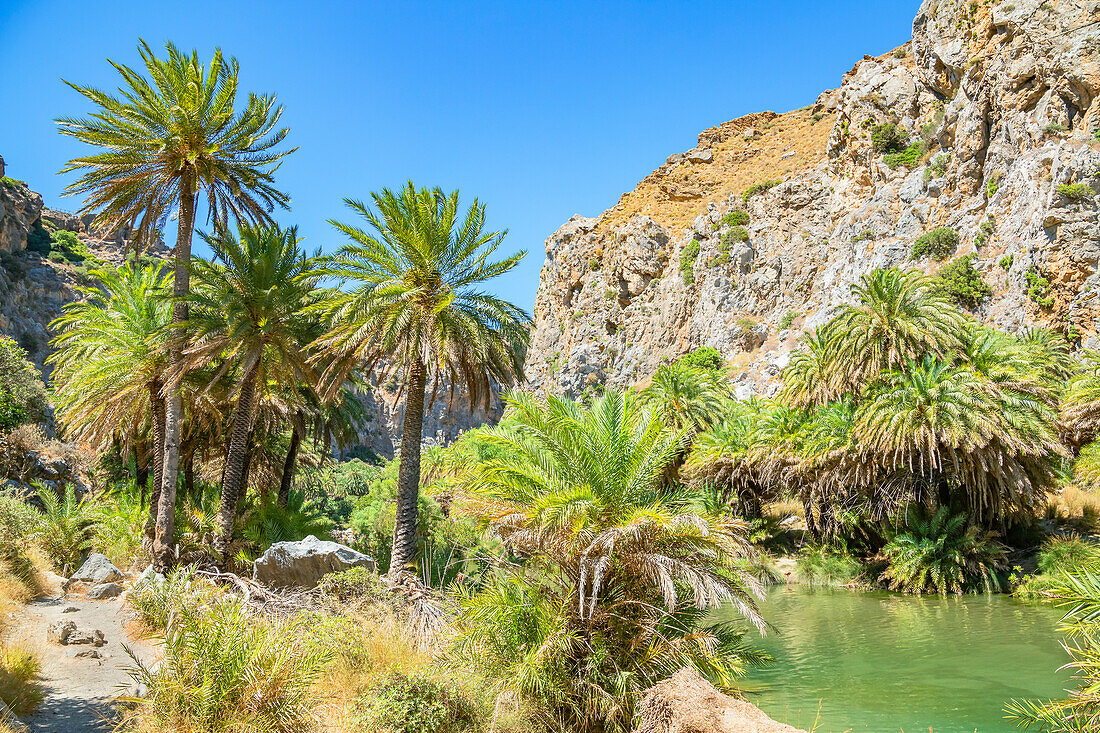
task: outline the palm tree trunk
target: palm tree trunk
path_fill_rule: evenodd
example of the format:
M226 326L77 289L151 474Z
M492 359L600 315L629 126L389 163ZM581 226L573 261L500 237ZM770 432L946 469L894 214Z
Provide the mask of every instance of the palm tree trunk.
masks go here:
M290 444L282 472L280 485L277 498L278 505L284 507L288 504L289 494L295 468L295 464L300 444L301 437L297 427L293 427Z
M396 578L415 558L417 523L417 506L420 476L420 445L422 436L424 401L426 382L425 364L417 357L409 366L408 381L406 385L406 402L400 452L396 516L389 575Z
M195 476L194 453L194 448L191 448L188 452L184 461L184 486L185 496L190 497L194 497L194 482Z
M249 438L252 415L252 406L258 371L254 367L244 378L240 386L227 448L221 493L219 511L215 524L214 550L217 556L224 561L231 540L236 514L236 510L245 474L245 464L249 449Z
M175 505L183 408L178 384L166 398L164 441L164 459L153 552L155 569L162 573L170 570L175 561ZM194 226L196 199L190 170L186 168L180 180L180 205L175 256L173 292L173 323L177 327L188 319L188 306L186 299L189 292L191 245ZM169 344L169 366L177 375L181 368L187 335L176 329Z
M148 488L149 470L148 461L147 457L143 454L142 445L140 441L133 447L133 452L135 468L135 483L143 498Z
M155 381L150 386L150 398L152 417L153 445L153 479L148 516L145 527L145 537L151 547L156 535L156 523L162 486L164 451L165 401L161 393L161 385Z

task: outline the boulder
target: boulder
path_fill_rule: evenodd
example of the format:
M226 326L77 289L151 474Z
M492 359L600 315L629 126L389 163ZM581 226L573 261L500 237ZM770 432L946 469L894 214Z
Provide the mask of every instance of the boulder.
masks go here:
M64 622L57 622L48 626L46 632L46 636L47 642L63 645L67 643L68 638L76 631L76 626L75 622L69 621Z
M87 592L86 597L93 600L104 600L118 597L124 590L123 586L116 583L103 583L91 587Z
M376 565L373 559L346 546L334 542L321 540L311 535L300 541L274 543L254 564L253 580L277 587L314 587L325 574L342 571L354 567L364 567L373 571Z
M90 645L96 647L105 646L106 642L103 632L97 629L89 630L81 629L77 628L69 633L66 639L63 643L66 645Z
M806 733L798 729L775 721L749 702L731 697L719 691L692 668L684 668L669 678L658 683L645 692L637 707L640 724L634 733Z
M110 562L106 556L98 553L91 553L77 572L69 577L70 582L81 582L96 585L111 583L122 580L123 576L122 572Z

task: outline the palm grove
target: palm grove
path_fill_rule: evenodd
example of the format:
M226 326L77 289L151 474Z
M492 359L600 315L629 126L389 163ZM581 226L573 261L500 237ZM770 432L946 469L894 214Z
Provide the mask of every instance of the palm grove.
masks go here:
M237 63L217 53L208 65L170 45L163 59L142 43L143 72L115 63L123 83L116 95L72 84L96 109L89 118L60 120L62 132L97 148L65 168L80 175L71 188L105 227L135 224L139 243L150 241L176 217L175 261L104 268L55 324L54 397L63 432L104 454L129 449L147 456L151 472L142 525L159 571L177 563L177 493L195 497L196 474L219 477L215 517L187 519L199 558L231 565L243 506L251 493L295 512L294 471L311 443L326 448L354 436L360 409L356 394L367 381L393 383L405 402L388 557L391 576L432 563L429 526L470 518L501 545L447 539L480 573L439 573L437 586L455 580L452 645L446 657L494 680L490 689L537 701L545 726L595 732L628 730L639 692L683 666L693 666L726 690L756 657L743 643L741 627L713 622L710 611L725 604L762 628L756 602L767 574L759 551L778 535L764 508L779 500L797 503L814 553L856 558L866 581L912 592L959 592L1002 585L1008 544L1030 531L1053 486L1071 475L1090 488L1100 476L1100 355L1075 360L1062 336L1039 328L1013 337L981 324L954 305L934 278L917 271L877 270L865 276L825 324L802 337L775 400L735 400L717 352L703 348L659 369L645 390L611 391L579 401L514 392L500 425L473 430L449 448L421 452L425 403L461 386L472 402L487 403L494 387L520 384L530 318L520 308L483 292L481 284L513 268L524 254L497 256L505 233L486 230L483 204L460 205L458 194L408 185L346 202L356 219L332 222L348 243L330 257L304 251L294 228L279 226L274 215L290 203L274 178L289 149L274 96L237 96ZM446 486L452 515L442 517L420 492L430 483ZM208 219L209 262L190 254L201 211ZM1025 718L1055 713L1022 707ZM162 700L160 714L183 714Z

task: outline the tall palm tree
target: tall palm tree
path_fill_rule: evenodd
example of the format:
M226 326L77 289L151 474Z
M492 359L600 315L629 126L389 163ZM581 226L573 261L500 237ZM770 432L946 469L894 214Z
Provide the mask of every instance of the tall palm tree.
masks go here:
M965 317L944 295L936 290L934 279L917 270L903 272L895 268L877 269L862 277L860 283L851 287L857 303L843 305L829 325L830 346L835 348L838 383L844 386L846 392L856 393L882 372L900 368L908 359L920 359L927 354L945 357L960 347Z
M144 269L127 264L118 269L104 268L90 272L98 285L79 288L83 298L67 305L50 327L58 334L52 342L56 350L47 361L55 365L53 376L59 422L69 436L103 450L118 436L131 445L153 433L153 482L146 534L150 544L154 538L164 446L165 402L163 392L167 362L166 344L171 317L171 303L168 297L172 286L172 275L162 263Z
M782 383L779 399L793 407L805 408L819 406L839 396L839 390L834 386L837 377L836 350L827 326L818 328L802 337L800 346L791 355L789 363L781 375Z
M530 317L521 308L478 289L483 283L514 268L526 253L522 251L500 260L491 259L505 238L506 231L485 231L485 207L475 199L462 216L458 191L445 194L441 189L416 188L411 181L397 193L388 189L371 194L376 210L350 199L345 202L370 225L368 230L335 221L331 222L353 241L334 256L331 273L352 283L352 289L337 296L329 310L332 328L319 342L315 362L327 364L322 380L330 397L355 368L403 373L405 402L391 573L399 574L414 560L420 468L420 448L427 383L433 382L433 398L441 385L448 385L450 397L459 384L467 389L471 404L488 405L493 384L508 385L521 381Z
M80 177L66 189L68 193L86 197L80 212L97 213L97 224L108 229L135 224L139 247L156 238L174 210L177 214L173 322L178 332L170 344L170 364L178 372L188 340L179 325L187 320L191 251L197 201L205 194L209 220L222 225L230 218L253 223L267 223L275 206L286 207L290 199L274 187L274 175L282 158L297 149L279 149L288 131L277 126L282 110L272 95L249 94L243 109L237 107L238 62L216 50L208 66L201 64L195 51L188 55L168 42L166 58L158 58L143 40L138 48L148 76L124 64L110 61L124 81L118 95L66 82L96 106L90 118L59 118L60 132L105 151L72 159L62 172L81 171ZM175 496L183 409L178 389L167 392L162 477L154 551L156 566L163 571L173 562Z
M193 331L193 341L184 354L183 370L210 364L220 364L219 377L233 368L239 376L232 396L235 401L228 438L214 551L223 557L228 547L245 479L244 469L256 405L269 385L311 385L316 379L307 361L308 335L312 317L307 309L316 303L316 286L321 276L317 258L307 256L299 246L296 228L241 226L237 237L221 227L212 235L201 235L213 252L213 262L197 260L192 263L197 285L187 300L193 311L187 325Z

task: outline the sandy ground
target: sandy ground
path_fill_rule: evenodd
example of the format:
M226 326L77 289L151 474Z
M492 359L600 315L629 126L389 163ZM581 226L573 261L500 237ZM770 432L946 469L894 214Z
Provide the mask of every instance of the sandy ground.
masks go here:
M42 662L42 683L46 697L37 712L24 720L33 733L95 733L112 731L112 700L120 695L132 695L135 690L134 682L126 670L134 665L123 646L130 648L146 665L154 659L155 649L150 643L136 639L125 629L132 616L119 599L96 601L59 594L38 598L26 606L16 620L9 638L36 651ZM78 658L74 654L94 648L89 646L63 646L46 641L46 628L58 620L74 621L79 629L97 629L103 632L107 644L97 649L102 659ZM77 608L72 612L64 612L70 608Z

